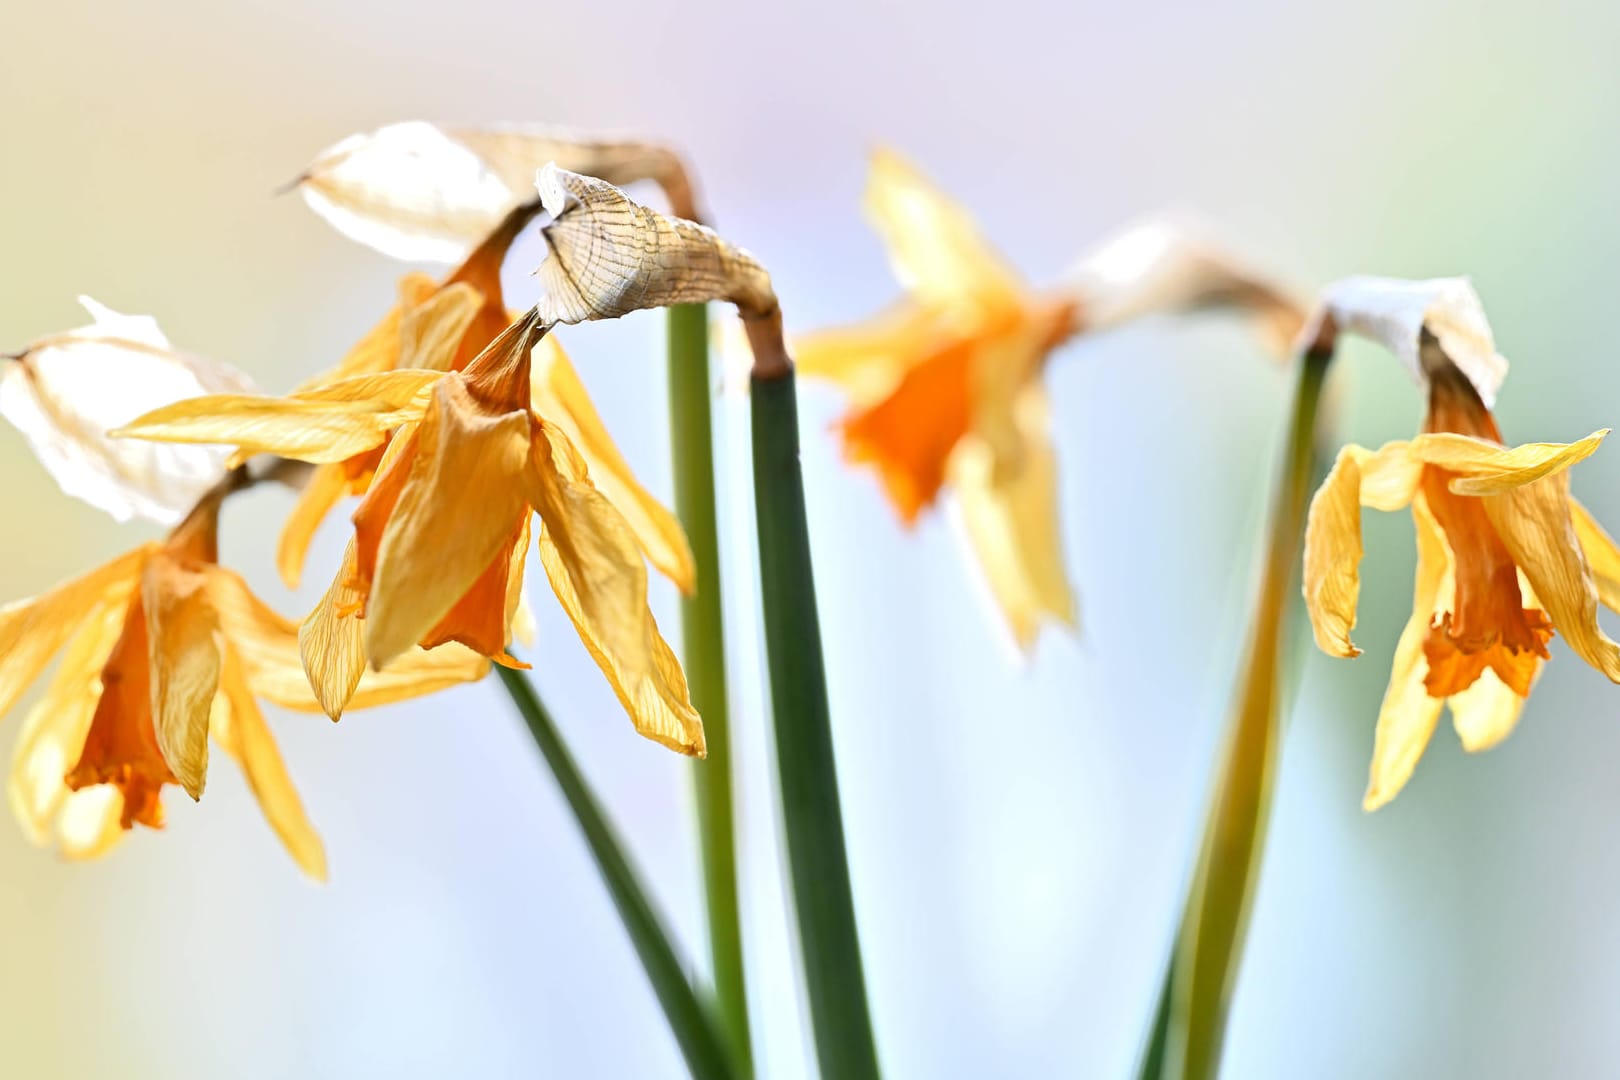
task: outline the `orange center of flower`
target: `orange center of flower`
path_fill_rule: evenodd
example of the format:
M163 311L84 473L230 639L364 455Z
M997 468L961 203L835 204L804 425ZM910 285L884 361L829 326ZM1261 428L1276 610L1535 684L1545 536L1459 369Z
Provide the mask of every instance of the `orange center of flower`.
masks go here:
M79 761L66 777L66 784L73 790L107 782L119 788L124 798L121 823L127 830L135 821L159 829L164 819L160 796L162 785L176 782L157 745L151 710L148 634L144 607L138 589L126 616L123 630L101 674L103 688Z
M1425 682L1426 691L1439 699L1466 690L1488 667L1519 696L1528 695L1539 658L1548 658L1547 644L1554 630L1545 612L1523 606L1516 565L1491 523L1480 498L1456 495L1448 487L1456 474L1434 466L1424 466L1420 486L1429 507L1446 536L1454 560L1455 594L1451 611L1442 614L1431 627L1423 646L1429 669ZM1502 438L1494 420L1466 378L1450 367L1432 373L1430 405L1425 431L1454 432L1500 443Z

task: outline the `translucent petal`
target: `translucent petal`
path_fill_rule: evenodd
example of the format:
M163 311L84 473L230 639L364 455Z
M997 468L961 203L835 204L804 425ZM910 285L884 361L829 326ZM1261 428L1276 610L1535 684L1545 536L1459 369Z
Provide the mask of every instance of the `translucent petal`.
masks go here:
M247 453L268 453L318 464L336 463L381 445L390 431L420 416L441 371L402 370L347 378L285 398L238 395L223 395L191 399L144 415L115 433L122 437L178 442L228 441Z
M277 567L283 581L290 590L299 586L309 547L322 522L348 490L348 480L342 464L323 464L313 469L283 527L276 554Z
M1556 628L1575 653L1614 681L1620 681L1620 646L1606 636L1598 623L1598 590L1585 558L1571 515L1568 472L1557 472L1533 482L1482 499L1491 522Z
M701 720L690 702L685 676L647 607L647 573L634 537L622 515L590 484L584 464L559 428L542 422L540 436L533 441L530 500L542 519L538 550L554 592L640 733L680 753L702 756L705 752Z
M1497 494L1562 471L1591 455L1606 437L1608 430L1604 429L1572 444L1536 443L1507 448L1484 439L1446 432L1419 435L1412 440L1412 452L1424 462L1457 474L1459 478L1451 482L1451 490L1458 495L1479 496Z
M1341 449L1326 479L1312 498L1307 517L1304 545L1303 594L1317 647L1330 656L1355 657L1362 651L1350 641L1350 631L1355 627L1359 593L1359 566L1363 553L1361 533L1361 464L1370 454L1365 448L1351 444Z
M219 684L220 654L214 638L218 622L206 588L207 577L200 571L187 568L166 553L159 553L146 562L142 579L142 598L146 617L151 666L152 720L160 751L176 779L194 799L201 797L205 783L208 759L209 713Z
M586 462L592 482L626 518L648 560L685 593L691 594L696 587L696 571L688 541L678 519L639 483L602 422L571 362L554 337L547 336L532 350L531 389L535 413L562 428Z
M1025 445L1015 468L998 468L988 444L974 435L963 440L950 460L950 483L959 501L963 526L991 591L1021 649L1032 649L1042 623L1049 619L1071 628L1077 624L1076 602L1064 565L1058 501L1055 456L1045 432L1043 391L1031 386L1025 404Z
M1569 498L1573 526L1597 588L1601 602L1612 610L1620 611L1620 548L1577 499Z
M240 661L228 647L225 651L219 705L214 714L213 733L221 748L238 763L265 817L299 867L311 877L324 882L328 876L324 846L307 815L274 740L248 684Z
M873 155L864 202L867 216L885 242L894 271L907 290L923 304L964 319L979 317L1019 304L1024 289L1017 275L986 242L967 211L933 185L917 170L893 151L879 150Z
M125 809L124 794L114 785L101 784L68 793L58 814L57 833L60 849L64 857L76 861L97 858L105 854L128 834L122 823Z
M407 481L382 533L365 619L367 658L379 670L422 639L470 588L512 536L528 509L522 491L529 453L530 421L527 412L490 415L477 406L459 375L449 376L439 385L417 431L418 446Z
M446 371L451 370L463 337L485 303L482 294L466 281L447 285L418 305L406 308L401 320L399 333L400 345L397 367Z
M1416 528L1418 557L1413 612L1396 645L1390 679L1377 722L1369 785L1362 804L1367 811L1376 810L1394 798L1409 779L1430 740L1444 702L1429 695L1424 684L1428 666L1422 647L1451 573L1451 558L1445 537L1421 496L1413 498L1412 507Z
M944 329L936 315L915 303L903 303L866 321L850 326L819 331L793 340L793 352L800 375L830 380L842 388L857 407L871 407L894 391L908 369L928 355Z

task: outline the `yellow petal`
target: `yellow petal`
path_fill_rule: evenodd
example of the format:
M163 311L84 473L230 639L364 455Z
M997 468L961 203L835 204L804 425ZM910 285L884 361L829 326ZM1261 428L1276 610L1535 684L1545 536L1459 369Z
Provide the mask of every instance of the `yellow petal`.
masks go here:
M650 562L688 595L697 587L695 564L681 522L640 484L604 426L569 358L553 336L547 336L532 350L531 389L534 412L562 428L586 462L592 482L625 517Z
M325 464L314 467L283 527L276 554L277 567L283 581L289 589L296 589L300 583L303 567L309 547L322 522L346 492L349 483L343 467L337 464Z
M1620 611L1620 548L1580 502L1570 497L1569 503L1575 532L1592 574L1601 602L1612 610Z
M44 695L28 714L14 747L8 799L20 825L36 845L48 844L53 823L69 794L64 778L79 758L101 694L100 674L122 630L134 584L133 578L113 584L104 595L104 600L78 616L76 630Z
M1073 628L1077 621L1076 602L1064 566L1058 500L1055 456L1045 433L1043 392L1032 387L1025 403L1025 445L1015 468L998 468L988 444L976 436L964 437L949 462L950 481L958 499L965 530L995 601L1003 613L1020 648L1028 651L1034 644L1043 621L1049 619Z
M1424 462L1458 474L1449 487L1458 495L1480 496L1496 494L1531 483L1564 470L1593 453L1609 432L1605 428L1573 444L1535 443L1508 448L1486 440L1449 432L1422 434L1412 440L1413 452Z
M64 857L77 861L100 857L124 838L128 831L122 825L124 797L119 788L110 784L98 784L67 794L58 815L57 834L60 850Z
M590 484L584 464L559 428L542 421L541 436L533 440L530 500L543 521L538 544L542 562L558 599L641 734L679 752L702 756L705 750L701 720L691 704L683 671L648 610L646 569L630 529L621 514Z
M871 407L894 391L907 370L931 352L935 340L942 332L938 316L915 303L904 303L856 325L820 331L794 339L793 352L799 374L831 381L842 387L856 407Z
M1519 696L1501 681L1491 669L1487 668L1468 689L1447 699L1455 727L1465 751L1478 752L1493 748L1506 738L1516 726L1526 699Z
M208 567L210 598L218 613L222 632L241 662L249 686L256 695L285 708L303 712L325 712L311 690L311 676L307 676L300 658L300 634L298 626L275 613L253 594L239 576L221 567ZM401 656L385 672L367 672L347 702L338 702L339 711L345 703L349 709L367 708L428 694L480 678L488 671L488 661L463 647L451 644L429 651L414 649ZM351 631L358 640L359 630Z
M205 574L187 568L163 553L148 560L142 576L142 598L146 616L151 666L152 719L157 742L165 760L178 782L195 799L200 798L207 777L209 713L219 684L220 656L214 637L218 621L208 597Z
M521 490L528 457L530 420L527 413L488 414L477 406L460 377L453 374L440 383L417 431L418 445L406 484L382 533L365 622L367 655L373 667L380 669L421 640L451 609L485 571L529 511Z
M352 539L347 547L339 570L331 585L298 630L298 648L304 671L322 709L332 720L338 720L353 697L366 668L363 626L359 614L365 600L359 590L349 585L356 573L356 543Z
M35 598L14 602L0 608L0 717L6 713L80 625L88 613L94 610L112 588L133 583L144 561L156 550L156 544L141 547Z
M897 278L922 303L969 318L1019 303L1023 288L1016 273L988 246L968 212L936 187L899 155L885 149L874 153L864 203L867 216L884 241Z
M382 444L391 430L422 415L434 383L444 376L440 371L402 370L350 377L282 399L249 395L217 395L190 399L150 412L113 433L117 436L186 443L219 443L237 446L244 453L268 453L318 464L340 462Z
M221 748L237 761L263 813L294 860L307 875L322 882L328 877L324 846L307 815L236 656L229 648L225 649L220 698L223 707L215 710L213 733Z
M466 282L456 282L438 290L426 301L405 311L400 324L398 367L447 371L451 369L463 337L484 304L479 291Z
M506 621L510 631L511 638L526 646L532 646L537 640L537 627L524 582L527 554L531 538L530 520L526 515L509 563Z
M1390 680L1378 717L1369 783L1363 802L1364 810L1373 811L1391 801L1408 781L1431 738L1444 702L1429 695L1424 684L1428 669L1423 647L1440 597L1451 574L1451 556L1443 533L1421 496L1411 502L1417 537L1418 557L1413 612L1398 641L1393 660Z
M1531 483L1482 499L1491 522L1525 578L1529 581L1558 633L1562 635L1573 651L1612 680L1620 683L1620 646L1606 636L1598 624L1598 590L1584 556L1571 515L1568 472L1557 472Z
M1328 476L1312 499L1307 518L1304 549L1303 592L1316 643L1323 652L1337 657L1354 657L1361 653L1348 637L1355 624L1359 590L1359 565L1362 555L1360 507L1371 506L1381 510L1397 510L1411 501L1421 474L1421 462L1411 455L1408 443L1392 441L1374 452L1353 444L1342 447Z

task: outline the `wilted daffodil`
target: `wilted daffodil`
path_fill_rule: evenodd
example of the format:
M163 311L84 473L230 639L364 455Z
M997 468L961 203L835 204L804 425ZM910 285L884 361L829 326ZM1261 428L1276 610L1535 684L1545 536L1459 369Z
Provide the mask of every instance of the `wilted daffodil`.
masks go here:
M514 208L532 198L535 172L550 161L621 184L650 178L664 188L676 215L697 217L690 181L678 156L668 148L638 140L595 137L555 130L522 128L446 129L418 120L387 125L371 133L352 135L319 154L295 183L312 209L350 238L402 260L458 262Z
M322 704L334 717L341 712L367 663L380 671L418 644L431 649L456 641L505 664L530 533L530 513L540 515L539 552L554 591L641 733L684 754L703 754L702 724L690 703L683 673L647 607L647 576L642 552L670 539L662 530L642 530L593 483L587 459L569 435L575 431L599 458L620 458L552 352L544 368L545 390L533 389L531 353L539 353L545 329L533 312L520 318L460 373L411 369L346 379L284 398L210 397L160 410L126 427L124 435L182 441L232 440L244 449L319 463L340 461L386 443L387 449L354 516L355 536L334 585L301 630L305 669ZM567 419L556 421L533 408L537 397L557 403Z
M63 655L55 675L26 719L15 751L9 787L11 805L26 832L40 845L55 839L66 856L80 858L104 853L134 824L163 825L162 787L176 783L195 799L203 794L211 739L239 764L266 817L304 872L321 879L327 871L324 850L299 800L256 700L260 696L290 709L317 710L299 664L295 627L264 607L239 576L217 564L218 511L230 485L222 485L203 499L165 541L149 543L38 597L0 607L0 714L9 711L58 651ZM383 675L370 676L355 695L355 707L391 702L481 677L488 665L466 649L429 654L418 651Z
M41 338L0 362L0 413L21 431L40 460L64 490L124 522L138 515L168 526L177 523L203 494L225 477L228 451L225 447L159 445L108 438L106 431L162 404L202 394L251 391L247 378L223 365L203 361L174 350L152 317L122 315L85 296L78 298L95 320L88 326Z
M1422 434L1372 450L1346 445L1310 506L1306 535L1304 589L1316 642L1330 656L1358 656L1349 634L1355 624L1361 554L1360 508L1411 509L1417 530L1418 564L1413 613L1400 638L1377 726L1366 808L1374 809L1390 801L1407 782L1446 704L1466 750L1488 750L1512 732L1556 631L1578 655L1611 679L1620 682L1620 648L1597 625L1598 604L1620 605L1620 551L1569 493L1568 468L1596 450L1606 430L1571 444L1536 443L1506 448L1490 410L1508 365L1497 352L1477 296L1466 280L1405 281L1359 277L1330 288L1318 316L1318 335L1349 331L1377 340L1397 354L1425 388L1428 400Z
M1081 332L1109 327L1142 315L1219 305L1241 306L1257 313L1283 349L1303 322L1299 306L1175 228L1160 224L1134 229L1083 261L1068 283L1049 291L1035 291L986 243L968 213L892 152L874 157L866 194L866 210L908 295L902 303L865 324L814 334L795 342L800 371L837 382L851 397L855 410L839 424L847 458L875 468L892 505L909 526L949 487L956 494L970 543L1019 645L1031 647L1045 619L1073 625L1076 603L1064 568L1058 520L1056 473L1042 373L1053 350Z

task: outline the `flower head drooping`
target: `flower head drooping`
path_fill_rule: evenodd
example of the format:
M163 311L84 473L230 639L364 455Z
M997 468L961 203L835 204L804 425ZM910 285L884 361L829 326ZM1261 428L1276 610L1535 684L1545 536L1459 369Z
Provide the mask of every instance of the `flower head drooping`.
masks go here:
M1108 328L1145 315L1225 305L1252 311L1280 353L1286 351L1304 318L1298 305L1184 229L1160 222L1135 227L1084 259L1064 287L1045 292L1032 291L985 241L969 214L896 154L881 151L873 159L865 210L885 244L908 297L889 311L858 326L821 332L796 343L801 371L837 382L850 396L855 408L839 425L849 461L873 465L897 514L909 526L949 487L957 497L966 531L993 593L1021 647L1031 648L1045 619L1074 624L1075 602L1063 563L1058 523L1055 458L1048 433L1048 407L1042 376L1051 352L1079 333Z
M0 607L0 715L8 711L58 651L63 655L56 674L24 723L14 755L9 790L12 808L27 833L40 845L55 839L70 858L102 854L136 823L158 828L163 824L162 787L176 783L196 799L204 789L210 739L238 762L267 819L300 867L313 877L325 878L325 851L297 796L257 703L259 696L301 712L319 709L300 670L295 627L265 607L234 572L217 565L219 506L235 486L229 480L204 498L163 542L149 543L38 597ZM358 688L356 707L396 701L481 677L487 666L479 656L462 650L416 655Z
M1496 349L1478 297L1463 278L1425 281L1355 278L1328 289L1310 333L1327 341L1340 332L1359 333L1391 348L1425 388L1428 401L1422 434L1371 451L1356 445L1345 446L1311 505L1306 531L1304 591L1317 644L1330 655L1349 657L1360 653L1350 640L1359 593L1360 507L1392 511L1410 505L1417 530L1418 564L1413 613L1397 645L1390 682L1379 716L1366 807L1372 810L1392 800L1409 778L1446 704L1466 750L1487 750L1511 734L1556 630L1579 656L1613 680L1620 681L1620 648L1597 625L1598 604L1620 604L1620 551L1569 493L1568 468L1596 450L1607 430L1570 444L1530 444L1506 448L1490 410L1508 366Z
M535 170L550 161L621 184L647 179L661 184L677 216L697 218L693 188L678 156L669 148L640 140L589 136L557 130L520 128L446 129L422 121L390 124L370 133L353 135L322 152L295 183L312 209L350 238L400 259L452 263L462 260L511 210L531 198Z
M85 296L78 298L94 319L91 325L38 339L0 365L0 413L21 431L40 460L65 491L124 521L139 516L167 525L176 524L200 496L224 478L229 449L217 446L174 446L109 439L107 431L144 412L169 402L205 394L250 391L252 383L233 369L176 352L151 317L122 315Z

